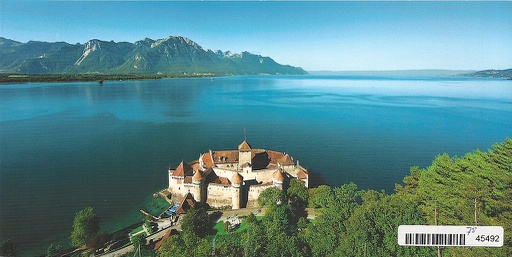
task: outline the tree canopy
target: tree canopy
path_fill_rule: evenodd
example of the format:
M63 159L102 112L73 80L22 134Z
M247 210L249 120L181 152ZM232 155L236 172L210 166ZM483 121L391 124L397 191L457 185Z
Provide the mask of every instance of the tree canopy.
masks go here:
M71 245L78 247L79 246L86 245L93 237L97 235L100 230L100 220L94 212L92 207L88 207L76 213L73 224L73 229L70 237L71 241Z
M390 194L383 191L361 190L352 182L338 187L321 186L307 190L299 180L292 179L287 190L272 188L266 190L260 195L259 204L268 208L260 220L253 215L244 218L248 228L241 233L232 233L209 241L199 231L209 231L204 226L204 214L201 225L190 225L198 218L186 217L182 234L171 236L159 251L160 256L241 256L252 257L285 256L435 256L437 249L433 247L411 247L398 245L397 232L399 225L433 225L437 223L443 225L489 225L504 226L505 233L512 230L512 140L507 138L505 142L494 145L492 150L484 152L478 150L460 157L452 157L447 154L438 155L428 168L412 167L409 175L404 178L404 184L396 184L394 193ZM500 248L483 247L449 247L441 248L442 256L512 256L512 238L505 236L504 246ZM316 209L317 216L310 223L307 219L306 206ZM196 210L191 214L198 215Z

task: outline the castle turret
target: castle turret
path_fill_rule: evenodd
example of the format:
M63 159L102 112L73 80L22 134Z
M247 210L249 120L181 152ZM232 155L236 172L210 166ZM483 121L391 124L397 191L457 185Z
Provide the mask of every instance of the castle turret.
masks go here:
M243 178L238 172L234 174L231 179L232 187L232 209L240 209L241 197L241 187L243 182Z
M194 187L194 197L197 202L204 203L205 197L205 191L204 176L203 176L201 171L197 170L192 178L192 183Z
M277 170L273 173L272 178L273 182L274 186L275 186L282 189L283 188L284 176L281 170Z
M295 165L292 158L287 154L283 154L285 155L277 160L278 166L279 167L285 171L288 171L293 170Z
M250 145L248 144L246 140L245 140L238 146L239 156L239 166L241 169L245 165L247 164L252 165L251 158L252 160L252 149Z

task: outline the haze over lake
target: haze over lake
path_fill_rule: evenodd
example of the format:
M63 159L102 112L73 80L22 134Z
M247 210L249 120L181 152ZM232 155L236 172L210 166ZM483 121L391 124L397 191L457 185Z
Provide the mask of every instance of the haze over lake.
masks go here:
M83 207L92 206L101 218L103 229L112 230L142 219L138 211L152 193L167 186L167 169L169 165L174 167L182 160L189 162L208 150L235 149L244 138L244 127L249 144L254 147L287 152L311 171L311 184L325 183L335 186L354 181L360 188L392 191L395 183L400 183L411 166L427 167L437 154L461 155L476 149L484 150L512 135L512 81L468 78L413 77L301 76L244 76L214 78L107 82L102 86L92 82L68 83L42 83L0 86L0 241L13 238L22 254L37 248L41 253L55 240L65 241L71 231L74 214Z

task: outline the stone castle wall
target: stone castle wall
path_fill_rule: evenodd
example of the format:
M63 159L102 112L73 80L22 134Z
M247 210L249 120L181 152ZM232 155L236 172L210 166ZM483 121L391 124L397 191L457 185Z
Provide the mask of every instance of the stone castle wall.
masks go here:
M235 189L230 186L231 187L226 187L222 185L216 184L209 184L207 187L207 191L206 202L212 207L220 207L228 205L231 206L232 204L232 191Z

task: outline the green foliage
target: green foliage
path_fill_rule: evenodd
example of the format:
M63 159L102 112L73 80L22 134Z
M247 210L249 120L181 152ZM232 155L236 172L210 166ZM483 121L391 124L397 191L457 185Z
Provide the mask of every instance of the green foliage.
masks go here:
M417 210L417 205L411 196L400 194L388 195L383 192L379 192L372 190L368 190L362 196L363 202L345 222L346 231L340 239L340 243L335 252L335 256L339 254L350 256L429 256L434 255L433 248L423 247L402 247L397 244L397 230L399 225L406 224L410 225L421 224L425 224L425 220L422 217L422 213Z
M157 256L166 257L185 257L194 256L203 257L209 256L212 251L212 247L210 243L204 238L200 238L188 232L186 233L182 233L175 235L170 236L161 246L156 253Z
M212 255L215 256L219 256L234 257L243 256L244 252L244 250L242 244L241 236L238 234L230 234L229 236L217 237L217 240L215 246L212 250Z
M287 194L290 199L291 199L295 198L303 203L307 206L308 200L309 200L309 196L307 188L305 186L305 182L302 181L297 179L291 179L290 181L290 185L287 190Z
M7 239L0 244L0 256L7 256L5 257L17 256L17 249L16 244L9 239Z
M224 231L229 232L231 231L231 223L228 221L224 221L223 223L223 227Z
M505 231L510 231L512 227L512 205L510 201L512 197L512 140L508 137L503 143L494 145L492 150L487 153L478 150L467 154L461 158L449 156L445 154L436 157L431 166L425 169L416 168L404 180L405 186L397 186L399 193L411 195L418 205L418 210L422 212L427 224L435 224L436 218L438 224L455 225L492 225L503 226ZM504 247L498 249L478 248L449 248L443 250L443 255L474 256L512 256L512 241L511 237L505 237Z
M275 187L271 187L266 189L259 195L258 200L258 204L260 207L269 206L273 206L284 202L285 198L285 194L284 194L283 190L280 189Z
M154 232L150 222L148 221L150 220L145 219L144 221L144 225L146 228L149 234L153 234Z
M99 225L100 221L94 212L92 207L88 207L76 213L73 224L73 230L70 237L71 241L71 245L75 246L79 246L86 245L93 237L97 235L100 229Z
M350 216L358 206L357 199L360 193L354 183L346 184L328 191L323 189L322 193L327 200L322 202L325 207L321 209L322 214L316 218L316 222L309 225L309 226L306 232L306 238L311 248L312 256L327 256L332 255L339 244L342 233L347 233L344 223Z
M143 234L139 234L135 236L132 236L130 239L130 240L136 250L139 246L140 245L145 245L146 241L145 242L145 237Z
M256 257L261 255L264 250L266 243L265 231L262 225L256 218L254 215L251 215L246 218L247 225L247 229L242 238L242 243L244 251L244 257Z
M328 203L330 203L334 200L331 187L326 185L321 185L315 188L309 189L308 194L309 192L309 198L308 207L313 208L324 208L328 207Z
M307 221L307 215L306 208L308 204L309 196L308 191L303 181L296 179L291 179L289 188L287 189L287 193L288 203L291 207L290 224L296 227L298 227L299 220L301 220L301 228L305 228Z
M438 224L461 225L494 225L503 226L506 234L504 246L499 248L453 247L442 248L442 256L512 256L512 247L511 238L506 235L512 228L512 140L507 138L504 143L493 145L494 149L488 152L476 151L459 158L445 154L437 156L429 168L412 167L409 175L404 178L405 185L396 185L396 192L392 194L371 190L358 190L356 185L352 183L333 188L322 186L303 192L298 181L292 182L286 193L274 187L264 191L258 200L260 206L267 206L267 210L260 222L254 215L249 215L244 221L247 225L246 231L214 237L215 246L192 233L193 229L184 229L182 234L165 243L159 252L159 256L243 256L250 257L285 256L436 256L436 247L409 247L399 246L397 242L398 225L434 224L436 219ZM320 212L313 223L307 221L304 208L307 204Z
M197 237L203 238L207 236L209 232L209 218L208 214L204 208L200 207L191 207L187 212L183 219L181 227L185 234L189 233Z
M50 244L50 245L47 250L46 253L45 257L57 257L61 256L61 255L63 248L61 245L56 245Z
M181 235L171 235L161 246L157 251L157 255L162 257L173 256L179 257L183 256L184 257L191 256L190 254L190 250L186 247L185 243Z

